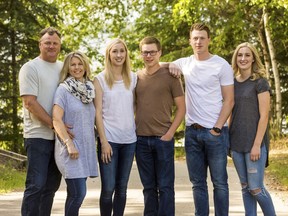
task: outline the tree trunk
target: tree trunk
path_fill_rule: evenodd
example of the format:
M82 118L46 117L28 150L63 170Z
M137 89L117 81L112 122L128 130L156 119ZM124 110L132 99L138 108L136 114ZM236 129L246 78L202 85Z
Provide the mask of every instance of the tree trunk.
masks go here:
M275 126L278 130L279 135L281 133L282 123L281 125L282 119L282 109L281 111L282 105L282 99L281 95L280 82L279 71L278 71L276 58L275 49L272 41L271 34L268 23L269 23L269 14L266 7L264 6L263 8L264 28L270 56L272 67L274 77L274 81L276 98L275 104L276 120L276 124Z

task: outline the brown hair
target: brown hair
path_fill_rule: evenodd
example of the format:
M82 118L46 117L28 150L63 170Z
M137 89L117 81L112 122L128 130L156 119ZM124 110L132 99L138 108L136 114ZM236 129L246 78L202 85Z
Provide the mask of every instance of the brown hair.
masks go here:
M203 31L203 30L207 32L208 38L210 38L210 30L208 26L206 24L202 23L196 23L192 25L190 29L190 34L191 34L193 30Z
M145 44L156 44L158 51L162 50L161 44L159 40L155 37L151 36L148 36L146 37L141 40L139 45L140 51L142 50L142 46Z
M50 35L52 35L56 33L57 34L59 38L61 38L61 34L56 28L52 27L48 27L46 28L41 30L39 34L39 37L42 38L42 36L46 34L47 33Z

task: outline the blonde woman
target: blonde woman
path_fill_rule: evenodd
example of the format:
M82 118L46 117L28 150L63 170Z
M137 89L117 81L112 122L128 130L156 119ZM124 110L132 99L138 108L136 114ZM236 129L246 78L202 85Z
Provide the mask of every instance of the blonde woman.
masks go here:
M95 115L94 99L95 95L95 91L93 83L89 80L90 70L88 58L81 52L78 51L69 53L66 57L60 76L60 84L55 94L53 112L53 123L57 136L55 146L55 157L56 163L66 182L67 186L67 196L65 206L65 216L78 216L80 207L86 195L86 181L87 177L94 177L98 176L96 150L94 129ZM70 138L65 125L72 126L71 131L74 135L73 139Z
M268 82L265 78L266 73L256 48L251 44L246 42L237 46L232 59L232 66L235 76L234 83L235 103L230 120L230 146L232 154L232 158L236 168L242 187L242 194L245 210L245 215L250 216L257 216L257 203L259 204L265 216L276 216L273 203L268 191L265 188L263 183L265 166L267 164L269 147L269 142L267 129L270 104L270 87Z
M99 135L98 144L98 153L101 177L101 181L100 210L101 216L108 216L115 215L119 216L123 215L126 203L126 197L127 187L135 151L136 143L136 139L134 115L134 91L137 79L136 74L131 72L130 65L129 55L127 47L124 41L120 39L115 39L110 42L106 48L105 61L105 67L104 71L97 75L94 80L96 95L95 106L97 107L96 112L96 124Z

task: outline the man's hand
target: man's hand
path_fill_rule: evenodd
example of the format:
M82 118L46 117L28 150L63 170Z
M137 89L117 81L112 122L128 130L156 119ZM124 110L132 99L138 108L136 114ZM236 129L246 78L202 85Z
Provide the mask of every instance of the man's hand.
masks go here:
M179 78L181 77L182 72L179 67L172 63L169 63L169 70L170 74L174 77Z
M70 138L73 140L74 136L74 134L69 130L73 128L73 126L65 124L66 130Z

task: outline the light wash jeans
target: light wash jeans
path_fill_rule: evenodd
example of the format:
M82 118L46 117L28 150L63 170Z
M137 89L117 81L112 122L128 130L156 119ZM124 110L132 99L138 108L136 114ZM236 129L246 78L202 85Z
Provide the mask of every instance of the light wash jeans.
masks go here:
M244 204L245 212L245 216L257 216L257 202L258 202L263 212L264 216L274 216L276 215L273 203L269 193L265 188L263 183L264 179L264 175L265 165L267 157L267 152L265 144L261 148L260 159L256 161L250 161L250 153L240 153L232 150L232 158L238 174L241 184L246 184L246 186L242 187L242 196ZM261 188L261 192L255 195L254 195L249 191Z
M207 173L209 169L214 189L213 193L215 212L215 216L228 216L229 206L229 198L228 179L226 165L227 167L227 144L229 135L227 127L223 127L220 135L216 136L212 135L209 128L196 129L191 126L187 126L185 132L185 143L186 159L190 180L192 185L195 209L195 216L209 216L209 203L207 181Z

